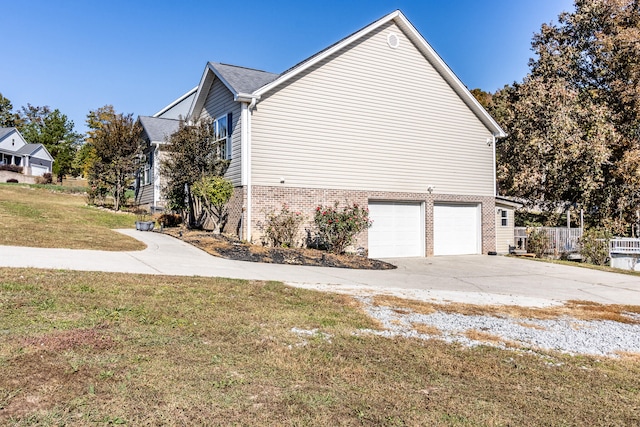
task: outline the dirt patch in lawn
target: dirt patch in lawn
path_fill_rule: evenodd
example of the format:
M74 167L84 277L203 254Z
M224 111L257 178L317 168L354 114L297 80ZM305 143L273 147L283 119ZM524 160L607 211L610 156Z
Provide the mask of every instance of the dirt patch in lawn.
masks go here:
M389 263L356 255L347 254L337 255L318 250L305 248L277 248L254 245L242 242L232 236L212 233L205 231L187 230L179 228L165 228L163 232L201 249L212 255L228 259L257 262L296 265L381 270L393 269L397 267Z

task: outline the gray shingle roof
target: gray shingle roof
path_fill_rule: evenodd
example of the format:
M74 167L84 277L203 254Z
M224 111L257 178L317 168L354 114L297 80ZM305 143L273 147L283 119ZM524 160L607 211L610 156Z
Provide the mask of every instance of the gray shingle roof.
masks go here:
M16 154L23 155L31 155L36 152L39 148L43 147L43 145L41 144L26 144L15 152Z
M236 93L251 93L257 89L271 82L280 76L277 74L254 69L226 64L210 62L210 64L225 81L233 88Z
M155 142L165 142L168 137L179 129L180 120L144 116L140 116L139 119L143 129L150 141Z
M14 127L10 127L8 128L4 127L0 127L0 140L2 139L9 134L16 130L16 128Z

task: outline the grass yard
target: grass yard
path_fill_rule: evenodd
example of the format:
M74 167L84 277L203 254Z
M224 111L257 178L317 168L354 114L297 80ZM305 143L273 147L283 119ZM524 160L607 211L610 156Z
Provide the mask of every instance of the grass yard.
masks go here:
M0 245L61 248L107 250L120 251L141 250L145 247L141 242L113 231L117 228L132 228L135 224L135 215L122 213L118 214L87 206L84 195L55 192L41 186L0 183Z
M281 283L23 269L0 269L0 425L354 425L549 426L640 425L640 359L606 359L502 350L489 347L466 348L433 340L388 339L359 332L363 329L377 327L350 297L285 287Z
M640 357L632 355L617 359L547 354L520 349L503 350L489 346L468 348L439 341L380 337L362 331L379 328L353 297L285 287L282 283L191 277L176 277L51 270L0 268L0 425L205 425L504 426L618 426L640 425ZM110 230L134 225L135 217L86 207L84 196L54 192L47 188L0 184L1 245L121 250L141 249L141 244ZM564 309L506 312L529 317L568 316L621 320L630 307L578 304ZM491 308L449 305L444 307L379 297L378 302L416 311L449 310L464 313L493 313Z

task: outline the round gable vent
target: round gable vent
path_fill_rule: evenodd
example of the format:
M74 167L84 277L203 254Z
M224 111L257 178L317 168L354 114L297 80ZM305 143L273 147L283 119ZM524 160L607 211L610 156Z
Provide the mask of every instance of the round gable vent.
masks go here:
M392 32L388 34L387 39L388 46L394 49L398 48L400 43L400 39L398 35L397 34Z

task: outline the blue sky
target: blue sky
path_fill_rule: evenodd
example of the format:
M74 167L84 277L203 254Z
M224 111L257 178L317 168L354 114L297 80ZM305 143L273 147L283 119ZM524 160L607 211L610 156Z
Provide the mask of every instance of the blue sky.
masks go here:
M88 0L44 0L14 1L4 0L1 5L3 20L2 42L4 53L0 69L0 93L11 100L15 110L27 104L57 108L75 122L77 132L86 132L86 114L92 110L111 103L118 112L150 116L196 85L199 81L207 61L230 63L279 73L320 50L392 11L400 9L464 83L469 87L492 91L523 78L527 72L531 38L543 23L556 22L561 11L573 11L573 0L385 0L351 1L347 0L217 1L112 0L107 2Z

